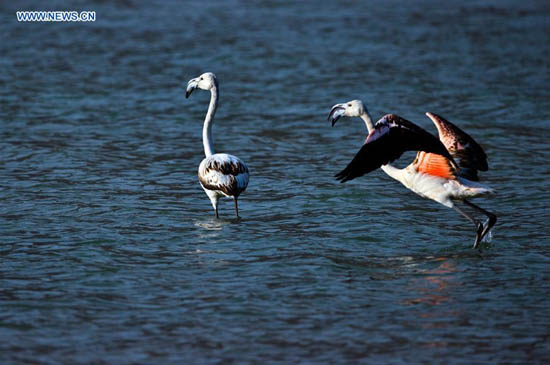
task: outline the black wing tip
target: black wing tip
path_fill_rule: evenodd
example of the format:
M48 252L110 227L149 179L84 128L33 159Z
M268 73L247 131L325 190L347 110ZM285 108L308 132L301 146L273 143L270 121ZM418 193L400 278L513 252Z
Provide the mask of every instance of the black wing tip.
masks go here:
M341 183L343 183L349 180L350 180L349 177L345 171L342 171L338 173L333 176Z
M465 178L471 181L478 181L480 180L477 172L478 170L474 168L475 169L469 168L460 168L458 171L458 175L463 178Z
M339 182L341 183L345 183L354 179L355 177L346 176L344 177L339 178Z

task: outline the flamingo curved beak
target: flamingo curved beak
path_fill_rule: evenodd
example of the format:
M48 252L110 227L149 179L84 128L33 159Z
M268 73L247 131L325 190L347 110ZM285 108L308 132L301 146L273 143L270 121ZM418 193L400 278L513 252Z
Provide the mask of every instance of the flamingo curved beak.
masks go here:
M188 82L186 90L186 98L190 97L189 96L193 91L193 90L197 88L198 84L198 82L196 78L195 78L193 79L192 79Z
M332 108L328 116L328 120L332 122L332 126L333 128L339 118L345 115L345 111L346 109L345 104L337 104L332 107Z

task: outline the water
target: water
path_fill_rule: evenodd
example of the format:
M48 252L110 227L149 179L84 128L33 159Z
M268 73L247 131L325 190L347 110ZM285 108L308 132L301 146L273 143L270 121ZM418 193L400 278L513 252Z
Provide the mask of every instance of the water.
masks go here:
M440 5L440 1L246 2L233 1L192 3L123 1L73 5L57 2L1 6L0 25L0 116L0 280L0 363L197 363L278 361L428 363L541 363L550 361L549 245L548 138L550 130L549 5L542 1L495 1ZM332 129L325 117L333 104L356 98L364 100L375 118L393 111L435 133L424 112L435 111L458 124L477 139L489 155L490 171L481 175L499 194L475 202L500 216L491 241L473 251L474 228L454 211L418 197L379 171L342 185L331 177L350 161L366 136L361 121L344 119ZM201 90L184 99L185 82L207 70L217 73L222 97L214 129L216 151L236 154L249 164L251 183L240 201L242 220L235 220L231 200L222 201L218 221L195 175L202 157L201 129L209 95ZM16 23L15 10L96 10L96 23Z

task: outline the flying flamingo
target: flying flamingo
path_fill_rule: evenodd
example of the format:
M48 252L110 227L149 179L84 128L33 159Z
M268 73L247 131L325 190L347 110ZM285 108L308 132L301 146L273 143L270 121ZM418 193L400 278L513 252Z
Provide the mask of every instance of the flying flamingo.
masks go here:
M213 148L212 125L214 116L217 109L219 93L218 92L219 86L216 77L213 73L207 72L189 81L186 90L186 99L197 88L211 91L211 97L207 113L204 121L203 130L203 145L206 158L200 163L198 171L199 182L209 198L215 211L216 218L219 218L218 209L219 197L233 197L237 218L239 218L238 207L238 197L247 187L249 180L249 171L247 165L240 159L232 155L221 153L215 153Z
M347 103L337 104L332 107L328 117L333 127L340 117L360 117L365 123L369 133L365 143L347 167L334 176L343 183L361 176L380 167L386 174L402 183L406 187L422 197L431 199L457 211L476 226L476 238L473 246L475 249L497 221L496 215L481 208L466 199L493 192L491 188L478 182L477 171L488 171L487 157L482 148L466 133L450 122L433 113L425 113L437 127L439 139L413 123L393 114L387 114L374 125L368 110L360 100L354 100ZM418 151L415 160L402 170L389 164L398 158L406 151ZM486 226L457 206L455 201L460 201L489 217Z

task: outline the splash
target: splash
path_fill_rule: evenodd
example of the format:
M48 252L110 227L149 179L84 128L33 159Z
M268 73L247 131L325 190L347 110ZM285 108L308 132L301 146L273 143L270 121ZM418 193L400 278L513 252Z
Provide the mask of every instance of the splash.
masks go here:
M485 236L482 240L481 242L491 243L490 242L492 241L493 237L493 231L494 227L492 227L488 233ZM488 224L489 220L488 218L484 223L484 227L485 226Z
M194 222L194 226L202 228L211 231L220 231L222 230L224 226L224 222L217 219L216 220L212 219L208 219L210 220L202 221L198 221Z

